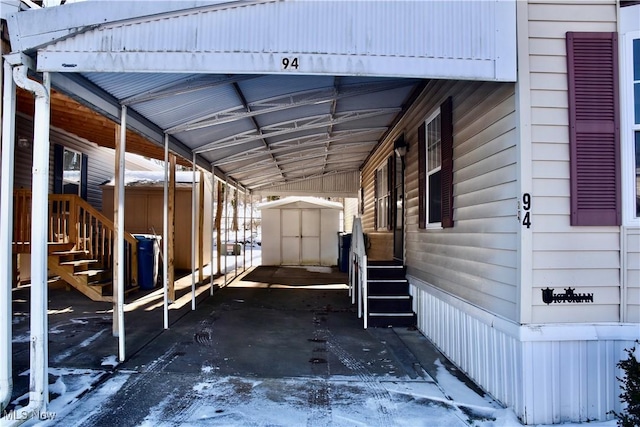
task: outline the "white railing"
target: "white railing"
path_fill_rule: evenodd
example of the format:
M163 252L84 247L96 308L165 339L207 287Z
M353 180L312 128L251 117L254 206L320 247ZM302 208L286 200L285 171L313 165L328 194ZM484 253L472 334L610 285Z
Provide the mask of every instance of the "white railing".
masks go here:
M368 325L367 312L368 314L367 293L367 260L365 240L362 226L361 219L356 217L353 224L352 235L349 257L349 295L354 305L358 299L358 318L364 317L364 328L366 329Z

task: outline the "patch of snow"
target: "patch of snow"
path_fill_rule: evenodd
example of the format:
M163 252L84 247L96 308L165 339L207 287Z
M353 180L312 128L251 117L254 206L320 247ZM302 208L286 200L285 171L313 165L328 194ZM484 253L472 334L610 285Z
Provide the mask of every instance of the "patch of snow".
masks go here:
M317 266L308 266L310 267L306 267L305 269L310 272L327 273L331 273L332 271L331 267Z
M12 319L12 324L17 325L15 324L19 324L25 321L28 318L25 316L20 316L14 315Z
M113 368L119 365L119 363L116 355L110 355L108 356L107 356L102 359L101 366L108 366Z
M442 389L446 395L455 401L466 405L481 406L487 404L487 400L468 387L465 383L461 381L448 371L439 359L434 363L437 368L437 371L435 380Z
M30 342L31 339L30 334L23 334L21 335L17 335L12 337L12 342L15 343L26 343Z

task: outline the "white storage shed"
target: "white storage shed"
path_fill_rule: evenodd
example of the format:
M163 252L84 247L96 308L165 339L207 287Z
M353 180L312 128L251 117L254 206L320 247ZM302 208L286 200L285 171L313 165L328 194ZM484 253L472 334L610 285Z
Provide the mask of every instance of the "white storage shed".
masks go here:
M337 265L338 257L338 236L342 207L340 203L309 197L288 197L283 199L265 203L257 207L261 210L262 226L262 265L302 265L333 266Z

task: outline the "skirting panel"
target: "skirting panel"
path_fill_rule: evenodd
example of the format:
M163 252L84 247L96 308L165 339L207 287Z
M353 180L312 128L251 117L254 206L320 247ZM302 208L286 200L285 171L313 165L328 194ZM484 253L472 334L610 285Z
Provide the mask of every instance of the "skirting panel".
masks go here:
M632 347L638 334L638 324L581 324L519 325L478 308L417 279L409 277L420 331L438 347L441 352L490 395L514 411L524 424L548 424L568 422L603 421L612 419L611 410L621 411L619 383L615 376L622 376L622 371L615 367L618 361L628 356L624 349Z

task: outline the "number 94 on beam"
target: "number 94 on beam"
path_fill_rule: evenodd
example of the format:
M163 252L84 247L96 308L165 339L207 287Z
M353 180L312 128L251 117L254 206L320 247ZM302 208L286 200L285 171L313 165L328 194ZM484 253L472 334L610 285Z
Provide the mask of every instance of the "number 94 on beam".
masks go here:
M298 70L299 68L299 58L297 57L283 57L281 60L281 69L284 70Z

